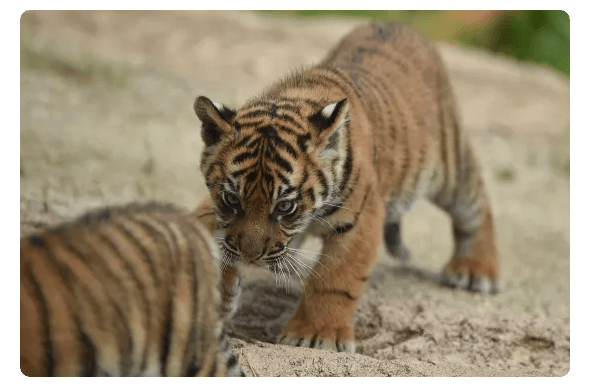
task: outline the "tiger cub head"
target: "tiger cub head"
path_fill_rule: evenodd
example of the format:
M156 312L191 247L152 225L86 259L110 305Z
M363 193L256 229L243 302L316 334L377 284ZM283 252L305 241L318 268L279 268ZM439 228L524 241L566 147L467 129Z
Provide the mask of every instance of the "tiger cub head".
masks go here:
M273 271L288 252L289 241L304 231L314 219L334 211L341 203L339 195L342 186L349 177L352 151L349 147L349 117L347 100L319 102L289 98L251 102L237 111L201 96L195 100L194 109L202 124L201 134L205 147L202 153L200 166L210 193L216 214L218 233L221 241L224 264L233 265L238 261L267 267Z

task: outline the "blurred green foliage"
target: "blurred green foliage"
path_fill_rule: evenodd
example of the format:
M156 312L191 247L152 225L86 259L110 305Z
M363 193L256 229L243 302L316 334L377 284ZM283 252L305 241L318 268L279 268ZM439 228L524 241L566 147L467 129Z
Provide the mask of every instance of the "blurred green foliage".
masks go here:
M569 76L570 72L570 22L568 14L563 11L402 11L365 11L361 10L347 11L327 10L323 11L309 10L299 10L295 11L260 11L268 14L285 16L306 17L327 17L362 18L376 21L381 20L397 20L411 25L432 39L441 40L463 45L481 47L494 52L501 53L522 60L532 61L550 66Z

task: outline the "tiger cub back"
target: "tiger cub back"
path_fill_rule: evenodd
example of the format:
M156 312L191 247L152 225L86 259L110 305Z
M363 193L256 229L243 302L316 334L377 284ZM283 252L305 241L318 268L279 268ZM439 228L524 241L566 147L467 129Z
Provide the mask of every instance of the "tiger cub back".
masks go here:
M220 298L216 265L217 253L210 235L198 221L171 205L151 203L146 205L133 204L122 207L109 207L88 213L72 222L61 225L42 233L21 238L21 370L26 376L207 376L244 375L226 339L220 314Z

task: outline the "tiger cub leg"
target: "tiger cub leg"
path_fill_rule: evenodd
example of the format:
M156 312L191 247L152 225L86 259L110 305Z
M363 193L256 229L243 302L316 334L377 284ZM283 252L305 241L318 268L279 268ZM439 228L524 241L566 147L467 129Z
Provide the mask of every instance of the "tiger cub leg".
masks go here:
M225 320L231 319L237 310L241 293L241 279L237 267L228 267L222 272L221 283L221 294L222 298L221 307L221 311Z
M407 261L411 259L411 253L401 237L401 222L400 218L396 220L392 220L387 217L384 226L384 237L385 245L387 249L391 256L395 258L403 261Z
M230 319L237 309L241 290L240 286L241 280L237 267L233 266L228 266L221 273L221 283L220 283L222 299L221 306L221 310L225 319L226 320ZM210 196L209 196L201 202L194 212L194 213L206 227L212 235L216 237L216 225L215 212L212 206Z
M454 243L454 254L443 270L442 277L443 283L455 288L468 289L476 292L493 293L498 290L498 284L499 264L496 250L493 219L481 175L470 148L467 148L463 156L463 162L467 163L469 167L459 175L452 199L436 203L452 216Z
M333 233L324 238L323 256L314 267L318 275L311 275L305 285L304 294L296 312L289 322L283 327L282 331L276 342L295 346L319 348L351 353L355 353L354 333L352 319L359 299L363 294L367 280L375 261L381 236L380 230L384 219L384 205L381 198L371 192L363 208L358 214L357 220L353 223L335 226Z

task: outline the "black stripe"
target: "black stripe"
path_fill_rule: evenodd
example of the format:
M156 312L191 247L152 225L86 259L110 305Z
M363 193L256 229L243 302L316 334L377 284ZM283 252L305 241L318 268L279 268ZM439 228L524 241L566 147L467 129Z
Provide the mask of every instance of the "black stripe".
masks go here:
M266 110L261 110L255 109L257 110L252 110L240 115L238 119L240 120L240 121L244 119L253 118L268 117L269 115L268 111Z
M328 187L326 178L322 170L317 168L316 173L315 173L319 180L320 180L320 184L323 189L321 193L323 200L326 200L329 192L328 191Z
M239 147L243 146L251 139L252 135L246 135L238 142L236 146Z
M369 185L366 190L364 197L359 210L356 214L356 216L355 214L356 220L362 212L365 205L370 194L372 190L372 185Z
M273 192L274 190L274 178L270 173L264 172L263 175L263 180L265 181L268 188L268 194L270 197L270 192Z
M286 236L289 237L293 237L299 234L300 232L289 233L283 230L282 229L282 233Z
M48 246L47 245L43 236L39 235L32 235L28 237L29 242L35 247L44 249Z
M230 369L234 367L238 364L238 362L235 356L236 355L231 355L227 361L227 368Z
M299 134L298 132L293 130L287 126L284 125L280 122L274 121L273 124L280 132L286 133L294 136ZM299 126L300 129L303 130L305 129Z
M259 155L259 148L255 148L255 149L249 152L245 152L241 153L233 158L232 164L239 164L247 160L255 158Z
M147 298L146 291L144 284L139 278L133 267L125 257L125 255L121 252L119 246L107 235L97 230L97 234L102 241L110 248L114 251L115 255L123 264L137 286L144 306L147 329L148 332L150 329L150 318L149 318L151 306ZM121 374L124 375L128 374L130 367L130 363L122 363ZM131 350L132 352L133 341L130 339ZM146 357L143 358L142 366L143 368Z
M125 235L139 250L143 261L147 263L152 277L154 281L157 288L160 288L160 280L152 258L152 255L141 241L139 237L136 235L122 223L118 222L114 222L113 226ZM127 220L131 222L135 222L131 219Z
M361 96L358 92L355 83L349 79L347 75L341 71L333 67L322 67L323 70L327 70L330 74L334 75L337 79L331 80L335 87L337 87L345 92L349 91L346 88L342 86L342 83L346 84L348 89L355 93L358 98L362 100ZM322 74L324 77L326 76Z
M275 104L271 104L269 111L270 116L273 118L275 118L277 116L277 112L278 106Z
M236 178L240 176L246 172L250 170L251 166L252 165L249 165L244 168L236 171L232 173L232 176Z
M260 127L259 131L264 137L266 139L270 140L271 144L277 147L283 148L292 156L296 158L297 157L297 153L293 147L286 141L279 136L277 130L272 126L265 126L261 128Z
M308 147L307 143L311 138L311 134L309 133L307 133L303 135L299 135L297 138L297 143L300 149L304 152L306 152Z
M353 179L346 187L344 194L340 195L339 199L342 203L346 202L350 195L353 193L356 186L360 177L360 172L355 172L354 175Z
M104 328L105 321L101 312L101 306L94 297L91 296L91 293L86 284L75 275L69 263L58 259L52 250L48 249L46 255L47 260L57 269L58 274L69 293L68 295L76 297L78 293L77 289L81 289L86 299L93 311L93 313L101 328ZM65 238L61 235L56 235L57 240L54 242L63 243ZM94 271L88 268L91 274L100 282L101 281ZM74 311L71 304L67 303L70 309L71 317L74 318ZM77 256L80 261L84 263L82 259Z
M253 183L257 178L259 174L257 170L254 170L247 174L247 175L245 178L248 183Z
M179 241L174 231L170 227L168 222L156 218L152 218L156 223L163 227L170 236L171 246L171 250L173 258L172 261L172 278L176 274L177 268L181 263L180 258L180 252L181 254L180 248Z
M279 109L288 110L286 111L291 111L298 114L300 110L300 108L296 105L287 104L283 103L280 103L278 106ZM281 101L278 102L282 102L282 99Z
M288 161L275 152L272 156L272 161L287 172L292 174L293 170L292 167Z
M120 278L115 276L108 266L104 261L103 257L94 250L84 238L63 237L64 246L69 252L77 257L91 272L97 273L99 277L110 279L108 286L104 280L100 280L109 303L115 311L120 323L123 328L127 346L121 339L117 339L117 343L121 357L125 354L125 347L129 346L131 333L126 313L124 313L117 301L112 297L107 289L112 284L118 285L116 292L123 293L128 303L128 299L124 289L120 284ZM84 350L89 350L86 355L92 355L95 357L95 349L86 333L82 330L82 326L77 318L76 318L82 341L88 338L88 345L92 345ZM71 243L78 242L87 249L83 252ZM94 369L88 367L85 371L96 373L96 364L94 363ZM88 253L93 254L90 259L87 255Z
M82 347L82 363L83 369L79 375L79 376L92 377L97 375L96 350L94 345L89 337L82 327L80 322L77 318L75 319L80 338L80 342Z
M298 129L303 129L303 126L292 117L290 115L284 114L278 114L275 119L279 121L281 121L289 123Z
M280 144L280 147L283 147L292 157L296 159L298 155L298 154L294 148L287 142L286 141L282 141Z
M45 297L41 288L28 264L24 268L25 276L30 280L33 285L33 291L41 309L43 328L43 337L42 342L44 346L45 354L45 358L46 376L50 377L55 375L55 367L56 363L54 355L53 338L52 340L51 328L49 320L49 308Z
M380 54L380 51L376 49L372 48L368 48L363 46L358 46L354 52L351 59L351 62L360 65L362 64L364 57L365 54Z
M196 341L197 331L197 327L196 318L194 317L191 321L191 327L188 340L185 349L183 359L183 364L182 368L185 369L184 373L191 371L190 367L196 360L197 345ZM195 367L199 365L195 363Z
M163 227L164 232L156 227L148 221L139 217L133 217L133 220L145 230L149 233L152 239L156 239L161 242L166 246L163 249L165 256L164 261L168 263L170 273L174 272L174 267L176 262L175 258L177 247L174 243L174 239L168 242L168 240L164 235L165 232L169 235L172 234L171 239L173 236L173 232L167 227L165 223L161 223L154 218L150 216L150 220L154 221L157 225ZM161 248L155 247L159 250ZM213 211L211 214L215 214Z
M309 198L312 203L314 204L315 202L315 197L313 188L312 187L308 189L307 189L305 193Z
M295 188L289 185L285 186L282 186L280 187L279 196L285 196L295 191Z
M387 122L386 116L394 115L393 111L390 107L389 104L393 97L388 88L384 88L383 85L387 84L387 80L366 71L362 70L367 75L358 79L358 88L365 87L365 93L370 93L372 97L376 102L370 105L365 105L366 110L378 109L370 115L377 118L380 122L376 124L380 127L387 128ZM383 113L383 102L390 109ZM364 98L363 101L367 101L363 103L368 103L369 98Z
M166 317L165 315L164 333L162 337L162 350L160 354L160 363L162 376L167 376L167 362L169 357L171 336L172 331L174 322L173 320L174 304L173 300L174 298L174 288L172 291L169 301L166 308L167 308Z
M193 359L190 363L185 374L185 376L189 377L193 377L197 375L197 374L200 370L200 368L196 362L196 359Z
M283 185L287 185L290 186L290 181L281 173L277 170L274 170L274 173L276 177L280 180Z
M340 192L343 192L345 187L349 180L352 172L353 166L353 153L351 141L350 130L346 130L348 135L347 134L347 139L346 152L345 159L343 167L343 175L341 183L339 187ZM348 125L348 123L345 124Z
M104 208L100 208L100 209L88 212L80 217L76 222L86 225L90 225L101 222L109 220L113 211L115 211L118 209L115 207L108 207Z
M315 334L312 338L310 342L310 347L313 348L315 344L318 337L318 334Z
M326 290L320 291L320 293L325 294L332 294L342 296L344 296L352 300L356 300L358 299L353 296L352 296L350 292L346 290L333 289L331 290Z
M470 231L467 231L460 229L454 225L453 228L453 234L456 238L463 239L467 239L471 238L477 234L478 228Z
M256 120L244 122L240 122L241 127L244 128L256 127L267 122L266 119L259 119L261 120Z
M340 209L339 207L335 206L326 205L320 208L321 212L322 210L321 217L326 217L334 213Z
M109 285L113 283L117 283L120 291L124 293L124 289L120 285L120 278L116 277L104 261L103 257L87 244L89 243L83 237L80 241L87 251L83 252L71 243L76 242L76 238L63 237L64 246L81 261L93 272L97 269L100 270L97 276L111 279ZM130 364L133 345L129 324L125 314L118 303L111 297L109 291L106 290L106 284L104 280L100 280L109 302L113 306L122 326L125 330L124 338L119 343L120 361L121 369L128 368L133 364ZM88 250L92 254L92 258L88 258L87 254ZM80 324L79 329L83 328ZM84 333L82 330L80 334Z
M251 109L258 108L263 109L264 107L268 107L272 110L273 107L280 109L297 112L299 110L298 106L289 104L283 102L288 101L297 101L292 99L286 98L281 98L275 102L271 102L261 101L256 101L254 105L249 106L246 108Z
M333 232L332 230L332 235L341 235L350 231L355 227L356 223L354 222L350 223L346 223L346 224L334 227Z
M229 123L236 113L235 110L232 109L227 107L228 106L223 105L223 108L217 110L219 114L222 119Z
M194 357L199 347L193 347L193 349L189 351L191 344L196 345L198 337L198 332L196 329L197 324L198 302L199 293L197 284L198 280L197 273L198 267L196 264L198 252L194 248L194 243L191 242L189 235L186 235L189 248L189 256L187 256L191 264L192 284L193 308L190 320L190 324L192 327L190 334L189 343L185 348L184 359ZM197 232L192 232L194 236L200 238L204 245L207 245L206 241L202 239L202 236ZM189 222L184 224L189 226L194 231L193 225Z

